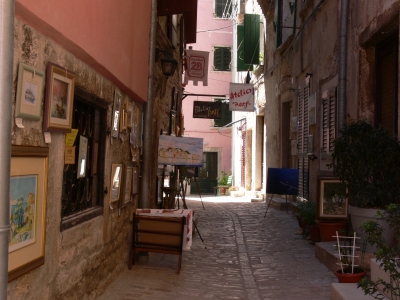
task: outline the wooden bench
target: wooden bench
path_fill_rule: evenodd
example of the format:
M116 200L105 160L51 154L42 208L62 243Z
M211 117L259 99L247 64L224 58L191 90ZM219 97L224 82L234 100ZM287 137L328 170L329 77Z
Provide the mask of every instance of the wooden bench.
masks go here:
M128 266L129 270L135 262L135 257L138 252L152 252L179 255L178 268L177 273L180 273L182 258L182 253L185 234L184 233L184 227L186 224L186 217L176 217L144 216L133 214L133 227L132 246L130 250L129 264Z

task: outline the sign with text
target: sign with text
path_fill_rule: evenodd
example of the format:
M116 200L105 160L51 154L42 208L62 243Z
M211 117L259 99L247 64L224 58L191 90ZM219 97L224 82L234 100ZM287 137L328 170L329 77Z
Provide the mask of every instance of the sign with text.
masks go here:
M208 86L208 66L209 52L203 51L185 50L186 54L186 66L184 79L184 83L188 85L188 81L193 81L193 85L197 86L199 81L203 81L203 86Z
M194 101L193 108L193 118L217 119L221 119L222 103L221 101L212 102L200 101Z
M254 88L253 84L230 83L229 107L229 111L254 111Z

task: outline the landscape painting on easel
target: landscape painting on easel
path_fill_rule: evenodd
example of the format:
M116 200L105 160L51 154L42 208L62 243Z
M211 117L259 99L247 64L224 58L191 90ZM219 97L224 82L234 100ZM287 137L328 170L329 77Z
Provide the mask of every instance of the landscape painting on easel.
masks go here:
M159 140L158 157L158 164L170 165L193 166L202 166L203 154L203 139L201 138L180 137L164 135L161 135Z

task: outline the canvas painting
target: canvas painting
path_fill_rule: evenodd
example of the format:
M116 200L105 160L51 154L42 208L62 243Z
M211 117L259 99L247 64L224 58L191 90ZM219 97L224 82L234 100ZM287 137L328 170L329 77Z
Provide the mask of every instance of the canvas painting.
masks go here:
M36 207L37 181L37 175L30 176L12 176L10 179L10 221L9 252L12 252L35 242Z

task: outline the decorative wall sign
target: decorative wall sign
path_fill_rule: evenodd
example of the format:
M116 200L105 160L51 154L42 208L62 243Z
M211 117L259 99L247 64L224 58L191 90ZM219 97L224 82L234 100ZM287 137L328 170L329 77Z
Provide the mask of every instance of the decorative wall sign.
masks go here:
M198 85L198 81L202 81L204 86L208 86L208 66L209 52L203 51L185 50L186 54L186 58L187 64L184 79L184 83L187 84L189 80L194 82L192 83L196 86Z
M230 83L229 110L232 111L254 111L254 88L253 84L248 84Z
M217 119L221 119L222 113L222 102L220 101L210 102L209 100L208 102L204 101L194 101L193 108L193 118Z

